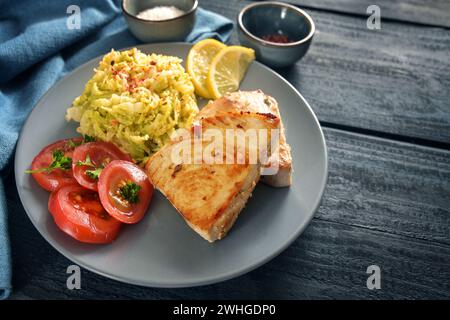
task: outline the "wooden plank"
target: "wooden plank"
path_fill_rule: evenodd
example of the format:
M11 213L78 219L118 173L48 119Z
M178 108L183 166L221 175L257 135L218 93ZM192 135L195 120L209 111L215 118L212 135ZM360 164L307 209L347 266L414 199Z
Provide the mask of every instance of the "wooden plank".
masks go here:
M450 298L450 243L449 238L450 200L448 194L450 179L450 152L400 143L335 130L325 129L330 157L330 174L327 188L322 205L312 223L301 237L279 257L255 271L236 279L206 287L171 290L144 288L123 284L83 271L82 291L68 291L65 286L66 276L65 271L70 262L51 248L32 226L19 203L12 172L4 184L10 186L7 192L14 266L14 298L246 298ZM367 265L378 264L382 270L382 291L370 291L365 287Z
M450 152L432 148L418 147L414 145L375 138L369 139L365 136L332 129L325 129L327 144L330 157L329 162L330 169L326 192L323 199L321 208L317 214L318 218L414 238L434 241L450 245Z
M117 282L92 273L86 270L82 271L81 290L67 290L66 285L66 268L73 263L50 247L31 225L23 212L12 217L13 222L14 284L13 299L79 299L243 299L347 299L404 299L411 298L434 299L450 298L449 286L450 270L450 247L396 236L356 227L314 219L303 235L278 257L253 272L225 282L198 288L168 289L145 288ZM381 290L370 291L366 288L367 266L377 264L381 269Z
M309 10L316 24L317 31L309 52L303 59L290 68L277 70L300 91L309 102L321 121L346 126L368 129L385 133L436 141L450 144L450 74L450 31L439 28L422 27L390 22L385 22L381 30L375 31L366 29L366 20L362 18ZM213 10L234 19L239 11L248 1L204 1L200 4L207 9ZM231 41L237 42L236 34Z
M393 19L406 22L437 26L450 27L450 2L447 0L380 0L376 1L368 0L341 0L337 1L333 0L289 0L285 1L281 1L297 5L300 7L304 6L317 9L332 10L338 12L355 14L366 16L368 6L375 4L379 6L381 10L381 18Z

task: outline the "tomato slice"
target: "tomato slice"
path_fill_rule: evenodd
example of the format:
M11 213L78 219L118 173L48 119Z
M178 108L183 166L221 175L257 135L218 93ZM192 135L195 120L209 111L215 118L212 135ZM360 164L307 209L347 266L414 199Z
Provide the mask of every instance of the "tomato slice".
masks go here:
M153 192L153 187L144 171L138 166L128 161L116 160L108 164L101 173L98 185L99 194L102 205L108 213L119 221L130 224L135 223L141 220L148 208Z
M79 184L91 190L97 191L98 189L97 183L100 170L113 160L124 160L131 161L130 157L113 144L108 142L91 142L82 145L76 148L73 154L73 173L75 178ZM91 165L78 165L81 163L91 163Z
M58 150L63 152L64 156L72 158L73 152L76 145L82 143L82 138L72 138L58 141L45 147L33 160L31 166L31 171L37 171L40 169L49 167L53 160L53 152ZM74 179L72 170L71 168L66 170L60 169L54 169L48 172L36 172L32 173L33 177L40 186L46 190L52 192L57 190L63 186L76 183L76 180Z
M96 192L86 189L77 184L73 184L62 187L57 191L51 193L49 200L48 207L58 227L67 234L79 241L87 243L96 243L98 244L109 243L116 239L120 229L121 223L109 215L104 209Z

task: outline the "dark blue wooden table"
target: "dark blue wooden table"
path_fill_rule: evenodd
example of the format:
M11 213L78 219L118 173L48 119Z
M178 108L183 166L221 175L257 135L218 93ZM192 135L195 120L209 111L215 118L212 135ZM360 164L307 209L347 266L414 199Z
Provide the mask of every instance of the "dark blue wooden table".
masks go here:
M254 271L233 280L203 287L179 289L144 288L117 282L82 269L82 290L68 290L66 286L66 269L72 263L56 251L40 236L27 217L22 207L12 207L18 202L12 169L8 177L10 206L10 231L12 239L14 299L43 298L129 298L162 299L181 298L232 299L247 298L254 299L277 298L285 299L400 298L450 298L450 1L440 0L291 0L290 2L307 10L315 20L317 31L308 55L291 68L277 70L295 86L309 102L323 125L328 145L330 170L328 184L321 206L308 228L285 252L267 264ZM234 19L239 10L250 1L225 0L201 0L200 5ZM381 9L381 30L367 29L367 6L377 4ZM381 289L368 290L366 268L375 264L381 269ZM235 33L231 42L238 43Z

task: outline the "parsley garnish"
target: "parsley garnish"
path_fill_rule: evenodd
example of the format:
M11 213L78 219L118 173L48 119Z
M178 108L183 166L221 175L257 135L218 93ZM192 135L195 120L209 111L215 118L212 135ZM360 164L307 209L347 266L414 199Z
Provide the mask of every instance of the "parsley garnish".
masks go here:
M96 141L95 137L87 135L84 135L84 141L82 142L86 143L90 142L94 142Z
M69 139L67 143L68 143L68 145L72 148L74 148L80 145L80 143L76 143L71 139Z
M68 157L65 156L63 151L59 150L54 150L52 153L52 161L48 167L41 168L34 170L26 170L25 173L36 173L47 172L47 173L51 172L56 169L68 170L71 169L72 165L72 158Z
M71 148L75 148L85 143L94 142L96 141L95 137L90 136L88 135L84 135L82 140L79 142L75 142L71 139L69 139L67 143Z
M87 170L85 171L87 176L94 180L98 180L99 178L100 173L102 172L103 168L99 167L94 170Z
M95 167L95 166L91 160L91 159L89 155L89 153L86 157L85 161L81 161L79 160L76 165L79 166L88 166Z
M89 153L86 157L85 161L78 161L76 165L79 166L85 166L94 167L94 169L92 170L86 170L85 172L88 177L94 180L98 180L100 174L103 169L103 166L96 167L92 161L89 155Z
M119 193L121 197L131 203L135 204L139 202L139 191L141 190L141 186L129 181L119 188Z
M26 170L25 173L40 173L45 172L49 173L56 169L69 170L72 166L72 158L65 156L63 151L57 149L52 151L52 161L48 167L41 168L34 170ZM71 148L75 148L79 146L84 143L92 142L96 141L95 137L84 135L82 142L75 142L71 139L67 140L67 145ZM86 174L93 179L98 179L98 176L103 168L103 167L92 170L86 170ZM96 167L87 156L86 163L82 163L78 162L77 165L84 165Z

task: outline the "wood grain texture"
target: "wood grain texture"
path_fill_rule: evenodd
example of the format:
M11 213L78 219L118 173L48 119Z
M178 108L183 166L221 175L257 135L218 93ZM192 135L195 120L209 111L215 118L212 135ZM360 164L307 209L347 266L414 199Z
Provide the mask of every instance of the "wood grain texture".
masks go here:
M450 27L450 2L446 0L379 0L375 1L369 0L287 0L286 2L297 5L300 7L305 6L318 9L332 10L336 12L356 14L365 16L367 11L367 7L374 4L378 5L381 10L381 18L393 19L406 22L437 26Z
M326 193L322 203L322 208L317 215L317 218L424 240L429 240L450 245L450 152L403 143L393 143L392 141L364 136L331 129L326 129L327 146L330 156L330 167Z
M450 298L450 235L449 231L450 201L448 194L450 152L414 146L333 130L325 129L330 157L330 177L322 205L309 227L286 251L269 263L251 273L226 282L198 288L170 289L143 288L113 281L84 270L82 274L82 290L72 291L66 289L66 267L72 263L51 248L32 226L19 201L14 182L12 171L4 184L10 186L7 193L14 266L14 299L43 298L146 298L155 299L180 298L199 299L278 298L282 299L333 298L402 298ZM372 291L366 288L366 267L373 264L379 265L382 270L382 290Z
M374 31L366 29L366 20L362 18L309 10L316 24L317 31L310 49L306 56L292 67L276 70L296 87L308 101L321 121L405 136L450 143L450 30L388 22L383 23L381 30ZM226 1L209 1L201 0L202 6L234 19L241 8L251 2L234 0ZM231 41L238 42L235 33Z

